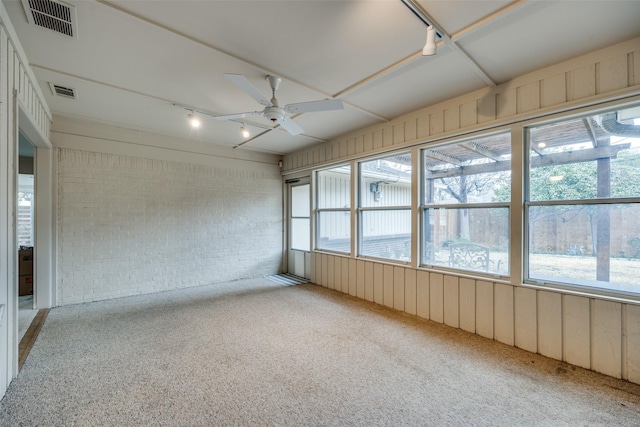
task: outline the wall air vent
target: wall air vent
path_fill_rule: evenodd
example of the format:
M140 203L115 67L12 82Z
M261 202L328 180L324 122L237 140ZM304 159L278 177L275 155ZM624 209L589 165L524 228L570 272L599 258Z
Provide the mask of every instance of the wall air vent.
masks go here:
M76 32L76 24L75 7L59 1L51 0L21 0L26 13L28 22L74 38L77 37Z
M75 89L59 85L49 82L49 85L53 94L57 96L60 96L65 98L72 99L76 100L77 99L75 91Z

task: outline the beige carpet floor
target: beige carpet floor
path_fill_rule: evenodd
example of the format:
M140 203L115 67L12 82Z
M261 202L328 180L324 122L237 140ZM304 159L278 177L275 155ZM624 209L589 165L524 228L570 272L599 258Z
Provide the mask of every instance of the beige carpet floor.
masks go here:
M640 386L594 373L309 284L286 287L262 278L136 297L52 309L23 369L0 403L0 426L387 426L416 425L513 426L640 425Z

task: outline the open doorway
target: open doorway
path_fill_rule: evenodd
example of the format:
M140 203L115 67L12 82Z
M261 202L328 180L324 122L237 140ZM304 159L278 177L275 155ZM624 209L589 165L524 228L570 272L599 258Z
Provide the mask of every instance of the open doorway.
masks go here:
M14 187L12 201L14 246L16 253L15 287L7 306L10 338L10 344L7 353L11 360L10 369L10 377L15 377L24 363L51 307L55 305L55 294L52 289L54 281L52 263L55 258L53 251L54 228L53 205L53 151L52 146L36 123L23 107L21 101L16 99L15 146L13 153L17 166L14 170Z
M18 169L17 208L18 272L18 342L21 341L35 317L38 311L35 306L34 260L35 213L35 148L29 139L20 130L18 142L18 152L19 156Z

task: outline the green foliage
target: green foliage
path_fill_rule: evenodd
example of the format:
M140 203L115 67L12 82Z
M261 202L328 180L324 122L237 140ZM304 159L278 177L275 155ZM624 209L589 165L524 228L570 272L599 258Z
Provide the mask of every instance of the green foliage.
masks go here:
M530 199L534 201L539 200L559 200L595 198L597 194L597 173L596 162L585 162L587 163L556 165L536 168L531 170L530 185Z
M577 163L539 167L531 170L530 183L530 200L534 201L551 200L583 200L597 197L597 161ZM610 166L610 197L638 197L640 193L640 153L634 150L625 150L620 152L617 158L611 159ZM511 194L510 186L504 185L496 185L494 196L494 202L502 202L510 200Z

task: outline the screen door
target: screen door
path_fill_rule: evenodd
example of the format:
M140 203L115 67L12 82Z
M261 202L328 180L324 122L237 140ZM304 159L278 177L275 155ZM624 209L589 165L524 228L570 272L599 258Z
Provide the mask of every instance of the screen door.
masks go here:
M288 184L289 188L288 231L288 272L304 278L309 278L310 274L311 225L310 216L310 184L307 177Z

